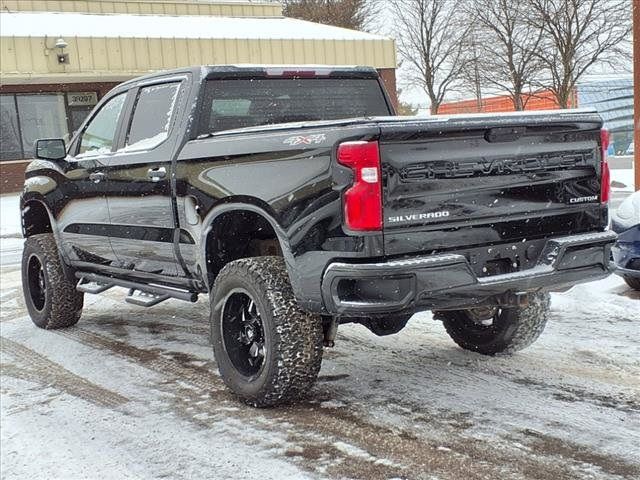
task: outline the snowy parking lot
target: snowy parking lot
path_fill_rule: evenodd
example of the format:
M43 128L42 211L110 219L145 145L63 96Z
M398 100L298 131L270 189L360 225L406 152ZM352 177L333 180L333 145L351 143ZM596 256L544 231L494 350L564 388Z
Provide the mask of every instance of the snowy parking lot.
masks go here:
M546 330L536 344L512 357L490 358L459 349L428 313L416 315L401 333L380 339L358 325L341 326L335 348L327 349L319 381L304 403L284 409L258 410L242 405L227 392L218 375L208 339L208 303L204 296L196 305L171 300L148 310L124 303L125 290L114 289L100 296L86 295L84 315L76 327L57 331L40 331L29 320L22 299L19 260L22 240L4 237L1 241L1 456L2 478L109 479L193 478L248 479L356 478L469 479L529 478L536 479L640 479L640 293L632 291L616 275L552 296L552 315Z

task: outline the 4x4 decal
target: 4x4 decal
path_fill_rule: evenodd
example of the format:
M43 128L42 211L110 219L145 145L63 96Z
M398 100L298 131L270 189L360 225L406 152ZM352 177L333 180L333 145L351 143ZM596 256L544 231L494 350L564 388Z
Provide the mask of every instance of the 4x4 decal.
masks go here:
M298 135L289 137L284 140L283 143L291 146L300 145L306 145L319 144L323 143L326 139L326 134L314 134L312 135Z

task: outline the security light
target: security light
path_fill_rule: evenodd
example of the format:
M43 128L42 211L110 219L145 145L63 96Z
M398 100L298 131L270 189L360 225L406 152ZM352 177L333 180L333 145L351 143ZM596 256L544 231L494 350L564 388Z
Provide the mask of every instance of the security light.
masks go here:
M69 57L68 53L65 53L64 50L69 44L61 37L56 40L55 47L59 49L59 53L57 55L57 59L59 64L69 64Z

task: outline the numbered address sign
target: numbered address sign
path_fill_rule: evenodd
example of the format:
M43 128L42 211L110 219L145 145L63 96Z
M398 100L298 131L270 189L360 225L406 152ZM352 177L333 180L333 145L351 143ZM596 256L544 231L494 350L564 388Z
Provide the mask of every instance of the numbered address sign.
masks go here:
M93 106L97 104L97 92L70 92L66 94L69 107L78 106Z

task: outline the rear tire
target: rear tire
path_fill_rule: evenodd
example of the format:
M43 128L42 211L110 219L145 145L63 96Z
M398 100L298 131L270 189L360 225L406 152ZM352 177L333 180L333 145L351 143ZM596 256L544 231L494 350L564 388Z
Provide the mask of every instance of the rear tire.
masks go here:
M214 353L221 376L228 388L248 404L258 407L266 407L294 402L304 396L314 384L320 369L323 350L323 328L320 316L310 314L302 310L295 300L283 259L279 257L256 257L237 260L227 264L217 276L211 301L211 335Z
M443 324L450 337L462 348L486 355L508 355L525 348L532 344L544 330L548 317L550 306L550 294L540 292L530 295L528 305L521 307L496 309L483 320L477 309L473 310L444 311L438 313L437 317L443 320Z
M623 276L623 278L627 284L627 285L633 289L638 290L640 291L640 278L636 277L632 277L627 275L628 276Z
M74 283L69 281L65 274L54 236L49 233L34 235L26 239L23 251L22 268L22 280L24 297L28 312L35 325L44 329L55 329L68 327L76 324L80 318L83 306L83 293L77 291Z

